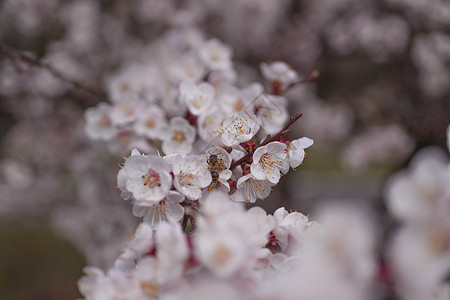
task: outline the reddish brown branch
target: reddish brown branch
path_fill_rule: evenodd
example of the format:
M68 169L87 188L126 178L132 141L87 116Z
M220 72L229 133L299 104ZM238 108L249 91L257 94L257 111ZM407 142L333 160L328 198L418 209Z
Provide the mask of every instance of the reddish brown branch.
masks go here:
M12 59L18 59L24 62L39 68L47 69L52 75L68 84L71 88L82 92L97 100L96 102L102 101L101 93L95 91L81 83L77 81L70 79L65 75L47 63L37 59L26 53L12 47L0 41L0 49L4 54Z

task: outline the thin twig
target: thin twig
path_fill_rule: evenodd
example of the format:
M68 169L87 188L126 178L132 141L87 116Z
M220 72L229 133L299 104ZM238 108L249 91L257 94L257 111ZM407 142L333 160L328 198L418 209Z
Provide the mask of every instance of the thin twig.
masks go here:
M72 89L78 90L94 98L98 101L102 101L102 96L100 92L95 91L79 82L75 80L70 79L65 75L59 71L54 68L49 64L33 57L28 54L10 46L1 41L0 42L0 51L1 51L12 59L18 59L36 67L42 68L48 71L54 76L70 85Z
M285 87L281 93L281 95L283 95L290 91L293 88L299 85L314 82L319 77L320 73L319 71L315 70L308 76L308 78L297 81L290 84L286 87Z

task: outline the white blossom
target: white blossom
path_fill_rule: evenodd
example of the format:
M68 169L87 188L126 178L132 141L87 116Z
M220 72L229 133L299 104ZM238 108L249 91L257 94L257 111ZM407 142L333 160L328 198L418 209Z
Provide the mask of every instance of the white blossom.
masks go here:
M163 134L162 150L167 154L178 153L189 154L192 150L192 145L194 141L195 137L195 128L190 125L188 121L183 118L179 117L175 117L170 120L170 125Z
M241 143L249 141L258 132L260 128L260 124L256 116L250 112L242 111L235 115L234 115L224 121L222 127L216 132L219 134L224 145L229 146L236 146Z
M121 126L129 124L135 121L137 116L137 113L144 108L146 104L140 100L125 100L114 104L111 110L111 120L114 125Z
M154 299L159 294L161 294L163 287L158 281L158 261L152 256L148 256L141 259L138 264L133 274L132 280L135 286L137 286L139 294L135 295L133 299L141 300Z
M245 265L247 257L247 251L245 243L240 236L233 231L225 227L203 230L196 236L196 249L195 247L196 254L200 261L215 274L222 277L227 277L233 275L236 271L240 269Z
M230 197L226 192L220 191L214 191L208 195L207 201L205 201L201 207L201 212L203 216L207 219L215 218L223 214L228 215L232 215L238 213L240 213L243 209L242 205L234 201L230 201Z
M409 224L400 228L393 236L387 248L387 256L393 271L396 287L403 299L410 299L414 300L425 299L433 299L441 284L446 280L450 267L449 228L443 228L434 224L425 226L416 224Z
M140 223L135 232L129 239L126 247L120 256L116 259L115 263L115 267L125 271L134 268L135 264L135 260L140 258L144 254L150 250L153 245L153 228L149 225L145 223Z
M183 55L178 59L169 65L169 75L171 79L175 82L180 82L184 81L193 82L191 83L197 82L202 79L205 73L205 68L201 61L197 58L196 53L188 53Z
M247 201L253 203L258 199L264 199L268 197L271 191L274 184L267 180L260 180L256 179L252 173L246 175L239 178L236 185L237 189L234 194L231 195L232 199L236 201Z
M204 44L200 46L200 50L199 54L204 63L210 68L214 70L216 69L221 70L225 70L230 69L232 65L231 60L232 52L230 48L222 43L216 39L212 39L205 42Z
M168 163L158 156L153 156L140 155L137 149L125 162L123 168L119 171L118 178L118 186L122 191L126 197L130 195L134 198L137 204L144 205L149 205L157 203L165 197L169 191L172 185L172 178L170 174L171 169Z
M88 137L97 140L102 140L109 141L119 132L113 125L111 118L111 112L112 106L108 104L104 103L100 103L97 107L87 109L84 115L86 120L85 131Z
M152 78L154 77L147 74L143 77L137 65L131 65L121 70L109 78L108 78L107 82L108 94L111 101L116 104L132 100L138 100L137 85L137 80L140 78L144 78L148 77Z
M271 63L261 63L260 68L264 78L271 82L277 82L285 86L298 81L298 75L289 65L284 62L280 61L276 61Z
M133 208L133 214L138 217L143 217L144 221L152 225L152 226L162 221L171 220L177 222L181 220L184 214L184 208L180 204L185 198L183 195L175 191L169 191L165 198L159 202L148 206L144 206L134 203Z
M203 264L208 269L214 274L220 277L230 278L232 276L247 269L256 263L257 254L266 241L266 236L271 228L262 224L269 220L266 215L256 209L246 213L241 207L230 201L229 196L224 193L216 192L211 196L217 199L210 199L213 201L207 201L208 205L204 219L200 217L198 221L199 230L195 238L195 246L194 250L198 258ZM217 213L210 213L213 211Z
M286 122L290 118L286 106L286 98L281 96L269 95L265 95L260 97L259 97L257 102L260 107L258 110L257 116L260 117L261 125L266 133L270 134L274 134L278 132L282 129Z
M241 92L239 88L238 88L233 85L227 85L222 88L218 94L218 102L223 110L229 115L237 113L245 109L249 105L243 101L243 100L240 96Z
M335 208L319 211L319 217L327 224L317 227L314 222L306 223L307 218L296 213L288 214L284 211L286 217L293 214L298 224L293 223L291 228L296 237L288 257L281 261L279 276L276 277L277 287L277 294L284 299L298 299L299 293L302 297L314 299L370 299L371 285L373 278L377 271L374 262L374 235L366 215L357 213L358 211L347 206L337 206ZM289 236L289 244L293 238L295 236ZM297 247L292 248L295 243Z
M287 143L287 154L289 162L290 167L294 169L295 168L297 167L302 163L305 156L305 149L313 145L314 141L308 137L304 137Z
M287 158L286 148L286 144L279 142L272 142L268 144L257 148L253 155L253 162L250 167L252 175L257 179L262 180L267 180L275 184L280 180L281 174L280 172L285 173L288 171L289 165Z
M198 157L191 155L189 156L179 155L173 158L173 173L175 177L174 181L174 185L176 189L186 196L190 200L196 200L202 197L202 190L200 189L207 187L211 183L212 179L211 175L208 169L207 169L205 161Z
M448 166L449 161L446 155L440 150L433 148L423 150L416 155L412 161L409 169L401 171L393 176L389 181L386 187L387 206L392 215L402 221L415 222L424 222L432 218L439 219L442 221L447 220L449 216L448 209L450 201L450 170Z
M298 212L293 212L289 213L283 206L274 212L274 219L276 224L274 227L274 233L277 239L277 242L281 248L282 251L287 251L288 249L291 251L297 247L303 236L308 229L310 224L308 217Z
M198 135L205 141L211 142L214 144L220 143L220 139L216 142L212 140L217 140L217 136L213 134L218 131L221 127L226 117L224 111L218 108L213 106L211 109L200 115L197 121Z
M179 87L180 98L182 102L186 103L189 110L192 114L197 116L203 113L208 110L212 103L214 99L215 93L214 87L208 83L204 82L197 85L183 80Z
M130 290L131 283L126 276L124 272L114 268L108 271L106 275L100 269L93 267L86 267L83 271L87 274L79 280L79 288L81 292L86 298L87 300L108 299L126 299L131 296L132 291Z
M377 269L374 255L376 244L376 231L372 220L372 216L366 211L354 205L342 204L333 203L322 207L318 210L317 217L318 222L322 225L326 233L317 240L319 244L324 243L323 245L330 254L327 256L331 259L336 258L336 267L347 269L347 275L356 282L363 284L370 281L376 274Z
M146 153L150 153L156 151L145 137L139 136L136 133L129 129L124 129L119 131L115 138L108 145L108 149L111 153L123 155L134 149L138 149L138 150Z
M257 83L253 83L242 90L238 88L233 85L228 85L223 87L218 96L218 100L220 107L230 115L236 114L243 110L252 111L253 113L253 108L256 102L257 97L263 92L263 88L261 84Z
M189 253L186 237L183 232L180 225L178 223L170 222L163 222L158 225L155 237L155 241L158 251L158 274L157 278L158 284L167 284L175 282L181 277L184 269L185 262L188 257Z
M163 130L167 125L166 119L164 111L155 105L150 105L141 110L136 113L136 121L133 127L136 133L145 137L152 139L161 139L162 133L163 135Z

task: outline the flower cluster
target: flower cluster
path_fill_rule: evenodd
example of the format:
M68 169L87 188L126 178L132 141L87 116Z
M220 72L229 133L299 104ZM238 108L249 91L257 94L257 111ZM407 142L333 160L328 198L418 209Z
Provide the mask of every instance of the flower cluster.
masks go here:
M386 171L407 158L415 147L440 141L447 119L450 72L450 2L446 0L326 0L304 1L282 0L146 0L124 1L58 0L5 0L0 3L0 104L1 108L0 215L17 218L33 216L37 220L50 217L52 225L84 252L89 265L108 267L117 256L116 265L106 273L89 266L79 288L88 299L335 299L364 299L383 298L450 300L449 162L447 153L427 149L414 157L408 169L400 172L387 183L385 198L388 214L382 209L383 219L393 217L396 222L371 222L367 214L345 205L323 210L311 220L305 215L280 208L271 215L258 207L246 211L243 207L269 196L284 174L302 164L306 149L314 143L307 137L290 141L284 138L299 115L289 119L288 109L304 113L299 136L313 136L316 144L313 163L322 167L299 174L305 178L317 173L317 178L282 187L283 205L308 204L318 194L364 195L370 202L382 199L378 193L350 180L327 186L328 170L342 160L344 167L363 172L362 181L370 180L370 188L381 178L369 168L380 163ZM318 73L303 76L319 65L325 75L318 93L313 86L291 89L301 83L314 81ZM123 200L113 191L116 154L128 155L116 179ZM388 243L375 246L374 224L384 223ZM139 220L143 221L119 256L120 245ZM110 152L92 150L92 139L108 145ZM275 58L289 61L292 67L281 61L262 62L259 73L253 70L253 63ZM220 39L206 38L212 34Z
M282 93L299 82L296 72L282 61L262 65L263 76L269 81L268 87L273 94L265 94L261 84L255 83L240 89L225 75L232 66L227 48L215 39L201 43L199 52L193 51L189 59L203 60L202 73L194 80L186 79L166 83L174 89L168 92L174 97L158 95L152 82L147 86L136 81L128 81L134 73L119 74L111 85L116 101L113 105L103 104L86 112L86 132L92 137L109 140L126 131L145 142L160 143L163 153L145 154L134 148L116 176L122 199L131 201L133 214L144 219L115 263L115 267L105 273L93 267L86 268L87 275L80 280L80 290L87 299L119 298L128 299L146 299L170 297L205 298L211 291L204 284L222 287L227 298L248 297L259 299L267 293L275 296L281 292L276 287L259 295L254 293L254 287L263 288L268 280L275 280L278 275L288 272L290 258L297 260L304 239L311 234L311 244L321 244L316 240L323 240L317 224L298 212L289 213L282 207L271 216L258 206L246 211L243 205L268 197L272 189L289 170L297 168L304 161L305 149L313 145L313 140L306 137L294 140L284 139L301 114L288 118ZM327 248L329 244L325 243L320 247ZM209 145L205 151L198 150Z
M96 140L110 141L114 148L128 151L134 148L150 153L156 148L162 149L165 155L176 153L190 154L196 153L219 140L225 146L234 146L249 141L261 127L264 134L275 134L283 127L289 117L287 110L287 100L280 94L299 81L297 73L284 62L276 62L269 64L262 64L262 73L267 80L270 92L266 93L263 85L256 82L243 85L239 80L231 59L232 52L229 47L216 39L205 40L198 31L191 29L184 32L170 32L154 42L148 51L149 55L143 63L131 65L120 71L108 80L108 94L113 104L103 103L86 111L86 132L89 137ZM172 50L168 54L167 47Z
M346 299L372 299L376 285L395 283L396 294L405 299L448 299L450 287L446 279L450 268L449 227L450 177L448 156L433 148L418 154L411 164L411 170L403 171L391 178L386 187L386 198L389 212L402 223L386 249L387 263L379 265L375 254L377 235L371 215L356 207L342 204L322 208L317 215L317 222L298 212L288 212L282 206L271 215L258 206L245 210L241 202L267 197L271 186L278 184L280 176L301 163L305 155L305 149L314 143L307 137L289 142L280 138L299 116L294 117L276 134L256 144L254 138L259 129L255 114L244 111L224 121L220 129L213 133L219 146L213 147L198 155L178 153L163 156L142 154L136 149L126 160L117 177L118 185L124 199L133 201L133 214L144 218L111 269L105 273L96 267L87 267L79 283L80 292L88 299L204 299L215 297L226 299ZM447 134L450 142L450 125Z
M408 169L398 173L391 178L386 188L386 203L390 213L400 222L400 226L391 240L387 255L392 269L397 288L403 299L447 299L450 295L450 286L448 279L450 268L450 167L448 155L438 148L427 148L415 155ZM450 125L447 131L447 141L450 141Z
M125 148L133 148L117 175L117 184L123 199L131 202L133 215L143 219L110 270L105 273L94 267L87 267L79 283L80 292L89 300L106 299L204 299L215 297L226 299L369 299L375 284L391 284L384 268L393 272L398 295L410 299L445 299L449 289L445 280L450 268L448 240L449 167L447 158L443 160L427 154L426 159L413 162L413 172L393 177L387 187L387 201L390 212L403 223L391 242L387 254L387 265L378 265L375 253L377 234L369 215L351 206L339 206L322 210L316 223L303 214L279 208L271 215L261 208L244 209L243 203L254 203L258 199L265 199L288 171L301 165L305 156L305 149L313 145L313 140L307 137L291 140L284 139L301 114L288 118L284 94L297 84L314 80L317 73L302 81L290 66L280 61L260 65L262 73L268 84L253 83L241 86L231 60L231 50L217 40L206 40L190 30L179 43L179 53L166 53L158 50L173 39L174 31L155 43L154 56L164 63L159 68L163 74L156 79L154 64L134 66L119 73L109 81L111 104L102 103L86 112L86 131L89 137L114 142L126 136ZM412 142L401 127L389 126L374 129L354 142L348 151L349 164L355 167L385 159L384 151L398 152L401 157L412 150ZM345 124L345 107L334 123ZM414 241L418 241L414 251L407 255L402 254ZM426 273L426 280L417 280L415 275L420 270ZM187 67L183 65L184 60L197 62ZM373 153L367 158L357 153Z
M332 296L336 299L361 299L367 296L368 286L376 270L373 266L373 241L370 226L365 226L366 220L354 210L345 208L321 213L322 225L297 212L289 212L280 207L272 216L256 206L247 211L238 203L232 201L226 193L216 192L211 194L199 211L196 220L196 229L190 236L184 233L180 224L172 221L164 222L152 227L147 223L140 224L111 269L105 273L98 268L90 267L85 268L85 274L79 282L80 291L88 299L208 299L213 297L219 299L297 299L314 295L322 299ZM356 238L359 242L353 243L347 238ZM346 277L340 276L345 271ZM352 234L343 235L347 231Z
M203 203L209 194L217 189L229 193L234 201L241 202L254 202L258 199L265 199L270 193L271 187L277 184L282 176L288 172L290 167L295 168L301 164L305 155L305 149L312 145L313 141L306 137L292 141L282 140L282 135L286 133L286 129L256 145L254 138L260 127L257 117L252 112L243 111L225 120L220 128L214 133L217 137L217 143L222 142L222 146L211 147L203 153L197 155L183 153L183 147L180 151L163 156L153 154L145 155L134 149L131 154L125 161L117 176L117 185L125 200L131 200L133 204L133 213L137 216L142 217L152 225L163 220L180 221L186 213L185 208L199 207L198 201ZM301 116L297 115L284 127L287 128ZM187 121L179 116L171 119L181 123ZM183 136L185 127L180 126L178 134Z

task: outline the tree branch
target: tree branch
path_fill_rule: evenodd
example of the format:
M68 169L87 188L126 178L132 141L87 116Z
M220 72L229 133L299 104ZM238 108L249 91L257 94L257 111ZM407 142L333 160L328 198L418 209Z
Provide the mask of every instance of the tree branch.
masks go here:
M283 95L290 91L293 88L299 85L314 82L319 77L320 73L319 71L315 70L308 76L308 78L294 82L295 83L292 83L286 87L285 87L281 93L281 95Z
M103 97L99 91L95 91L81 83L75 80L70 79L65 75L47 63L37 59L26 53L12 47L0 41L0 51L13 60L18 59L24 62L36 67L45 69L51 73L52 75L68 84L71 88L79 91L84 93L97 100L96 102L102 101Z

